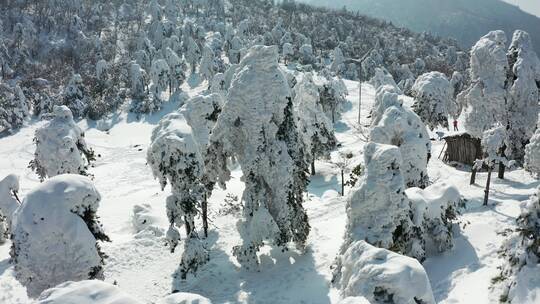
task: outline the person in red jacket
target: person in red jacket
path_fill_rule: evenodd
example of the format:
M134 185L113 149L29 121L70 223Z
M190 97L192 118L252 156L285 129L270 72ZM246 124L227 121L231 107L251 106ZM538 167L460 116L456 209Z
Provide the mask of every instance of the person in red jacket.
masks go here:
M453 122L454 131L459 131L458 126L458 122L455 118Z

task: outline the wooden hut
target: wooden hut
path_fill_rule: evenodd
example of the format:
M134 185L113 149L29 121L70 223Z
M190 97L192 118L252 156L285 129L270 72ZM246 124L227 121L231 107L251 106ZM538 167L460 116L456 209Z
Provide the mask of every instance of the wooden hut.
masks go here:
M443 138L446 143L446 150L443 157L444 162L456 162L468 165L473 165L475 160L482 159L482 150L481 143L480 139L475 138L470 135L466 133L459 133L450 135Z

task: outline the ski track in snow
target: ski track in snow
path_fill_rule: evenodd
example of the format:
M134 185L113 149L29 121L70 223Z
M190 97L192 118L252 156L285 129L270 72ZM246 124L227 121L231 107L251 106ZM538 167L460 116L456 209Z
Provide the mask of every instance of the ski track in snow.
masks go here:
M196 277L190 276L186 282L175 282L172 276L180 263L181 247L174 253L170 253L162 238L135 234L131 221L133 205L148 203L164 217L162 222L166 223L165 202L169 189L162 191L146 163L146 153L152 129L163 114L174 110L174 106L168 106L163 111L146 118L145 122L134 121L129 114L122 114L108 133L89 127L84 120L78 124L85 129L87 142L101 156L90 171L95 177L94 181L103 198L98 212L106 231L113 241L101 245L108 257L105 267L106 281L115 282L127 293L146 302L152 302L176 290L198 293L218 303L335 303L339 298L338 291L331 286L332 264L342 242L346 222L345 199L339 196L340 180L338 169L329 162L319 160L316 164L318 174L312 178L305 204L312 228L308 241L307 251L303 255L292 249L286 252L268 247L262 250L260 273L242 270L231 255L232 247L240 242L236 224L239 214L218 215L222 203L228 193L240 196L243 189L240 169L235 170L226 190L218 188L210 199L211 230L208 240L211 258ZM505 237L498 233L512 227L519 212L519 202L528 198L539 184L522 170L508 171L505 180L493 179L489 207L481 206L486 173L478 173L476 185L469 186L469 172L450 167L436 158L443 147L442 142L434 142L429 171L431 181L444 180L457 186L468 201L456 233L455 246L451 251L430 257L424 263L438 303L491 303L493 298L489 289L491 279L499 273L497 267L503 262L496 252ZM21 174L21 192L22 196L39 183L38 177L27 168L34 151L32 140L34 132L42 123L34 121L14 135L0 139L0 177L13 173ZM341 145L340 150L355 153L351 167L362 161L362 150L368 130L357 126L358 108L358 82L346 81L351 104L336 125L336 135ZM0 246L0 303L29 303L25 290L14 278L13 268L9 263L9 243ZM363 83L362 100L362 124L369 124L368 116L374 100L374 88ZM190 91L191 95L201 90L200 86Z

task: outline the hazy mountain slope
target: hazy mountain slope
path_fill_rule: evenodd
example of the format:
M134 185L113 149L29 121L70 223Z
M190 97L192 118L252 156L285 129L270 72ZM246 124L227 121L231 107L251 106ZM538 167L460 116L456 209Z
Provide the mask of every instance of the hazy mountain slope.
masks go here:
M503 29L509 36L515 29L523 29L531 34L536 50L540 50L540 18L527 13L514 6L498 0L374 0L301 0L312 4L340 8L344 6L351 10L357 10L363 14L388 20L397 25L409 28L415 31L429 31L444 37L455 37L464 47L469 47L473 44L483 35L492 29Z

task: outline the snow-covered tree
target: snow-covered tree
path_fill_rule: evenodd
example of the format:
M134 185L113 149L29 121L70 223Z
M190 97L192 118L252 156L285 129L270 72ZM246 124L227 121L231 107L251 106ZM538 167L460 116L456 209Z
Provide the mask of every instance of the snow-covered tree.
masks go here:
M154 175L159 181L163 190L167 184L171 185L171 195L167 198L166 209L170 225L167 238L171 251L174 251L180 239L179 227L184 226L186 233L186 240L184 244L184 250L180 264L179 273L181 279L186 279L188 273L197 271L198 267L206 263L209 259L208 253L196 230L195 218L201 208L201 204L207 191L203 180L205 171L203 159L191 128L186 122L182 114L178 113L173 113L164 117L152 132L151 143L147 155L147 160Z
M341 272L339 277L335 277L334 281L340 289L343 297L365 296L371 303L411 303L436 304L429 279L425 270L417 260L396 253L389 250L374 247L362 240L358 240L347 249L340 258L340 264ZM354 301L350 303L363 303Z
M336 73L336 75L339 75L344 71L345 67L345 59L342 51L341 48L337 47L333 50L332 55L332 62L330 68L332 72Z
M520 273L526 271L530 273L529 276L536 277L536 270L540 260L540 188L538 188L536 193L527 200L521 203L521 212L517 220L517 228L504 243L500 251L501 256L505 258L507 262L501 269L500 275L496 278L502 285L502 291L500 300L503 302L514 302L513 298L518 296L519 293L518 288L530 288L521 285L530 284L525 280L519 280ZM526 274L523 278L527 278Z
M177 55L173 49L167 47L166 52L166 58L169 69L169 86L170 94L181 90L180 86L184 83L186 77L185 73L187 69L185 62Z
M289 63L291 58L294 54L294 48L292 44L287 42L282 45L282 54L284 61L285 64Z
M459 98L463 100L466 106L464 110L465 119L464 124L468 133L477 138L482 138L483 132L492 128L498 122L504 121L506 96L505 83L507 78L508 66L508 62L505 48L506 40L505 32L500 31L493 31L482 37L471 49L470 69L471 79L471 86L460 94Z
M75 118L82 118L86 113L87 108L89 103L89 97L87 94L82 78L80 74L73 74L69 82L64 90L63 97L63 105L67 106L71 111Z
M228 54L229 62L232 64L237 64L240 62L241 56L241 51L243 47L243 43L241 39L239 37L235 36L234 36L231 41L229 51L228 49Z
M98 241L109 241L96 215L101 197L89 178L78 175L65 174L49 179L27 194L22 204L13 215L12 226L12 241L11 260L15 267L16 278L26 287L29 295L35 297L46 289L67 281L78 281L88 279L103 279L102 267L104 263L104 255L99 248Z
M303 44L299 49L300 58L300 62L303 64L312 64L314 60L313 48L311 44Z
M211 81L215 73L214 58L215 57L214 53L210 47L206 45L203 48L203 53L199 69L199 73L209 82Z
M405 186L401 168L402 161L399 149L389 145L384 145L370 142L364 148L365 172L358 183L357 187L353 189L347 200L346 210L347 214L347 223L344 242L340 252L341 256L357 241L363 240L375 246L388 249L423 260L424 256L424 243L419 228L414 227L409 216L410 212L409 201L405 193ZM338 268L335 275L339 275L343 270Z
M415 102L413 106L415 113L419 115L423 122L432 130L439 126L448 128L448 116L450 115L457 119L458 109L457 105L452 97L453 90L450 83L444 74L437 72L430 72L424 74L417 78L412 88L412 93L415 99Z
M8 224L7 217L4 216L2 211L0 209L0 245L3 245L6 241L8 237Z
M3 83L0 83L0 133L8 132L12 132L21 127L30 115L30 107L22 90L18 85L11 87Z
M194 39L188 36L187 41L187 49L185 55L186 60L189 65L190 65L191 71L193 74L196 70L196 68L200 60L201 56L201 51L199 47Z
M165 59L158 59L153 61L150 72L150 77L152 81L150 88L151 97L145 98L136 106L136 111L142 113L152 113L157 111L161 109L162 105L165 101L163 95L167 90L170 83L170 74L169 76L170 69ZM138 74L134 71L135 75Z
M346 96L348 95L348 91L345 84L341 78L331 78L326 80L320 88L320 103L326 115L331 119L332 123L335 123L336 119L339 118L344 109L346 102Z
M86 175L90 162L94 160L94 153L92 149L88 147L84 138L84 133L78 125L74 121L71 111L65 106L54 106L54 118L36 131L34 140L36 147L34 158L30 163L30 168L36 172L42 181L46 178L68 173Z
M371 114L371 126L374 127L379 123L387 109L393 106L402 107L403 102L399 99L400 89L391 85L381 85L376 91L375 98L375 102L372 109Z
M525 169L540 178L540 128L537 128L536 132L530 140L530 143L526 146L525 151L524 162L525 160L524 167Z
M141 102L143 100L147 98L147 87L148 77L144 69L142 69L140 65L136 63L132 62L130 66L129 75L130 73L130 83L131 95L133 99L137 102Z
M6 228L9 228L14 212L16 211L20 204L18 196L19 186L19 175L11 174L0 180L0 212L3 216L5 220Z
M248 52L241 62L230 88L226 103L210 138L209 150L206 163L209 176L223 187L230 178L230 172L227 166L227 160L234 157L241 166L246 187L243 194L243 218L238 225L243 244L233 249L233 253L243 267L252 268L258 265L257 253L266 240L276 246L285 247L292 240L300 250L304 247L310 228L305 210L302 205L303 195L307 185L307 165L304 161L301 139L296 128L290 90L285 76L278 66L278 47L253 46Z
M332 150L336 147L337 143L332 125L319 103L320 99L317 85L313 81L311 73L305 73L301 82L295 86L294 108L298 121L298 130L304 142L305 148L306 159L312 166L312 174L316 174L314 164L315 159L322 157L329 157Z
M411 110L405 107L390 106L384 113L378 124L371 129L369 137L372 142L397 146L401 154L403 162L401 167L405 181L406 187L417 187L424 188L428 185L429 181L427 170L427 164L429 160L431 152L431 144L429 135L425 126L417 115Z
M374 75L370 80L370 83L377 89L382 86L385 85L389 85L396 88L401 94L401 91L397 85L392 75L384 68L375 68Z
M529 34L519 30L514 32L511 44L507 53L509 63L509 67L506 85L508 89L508 95L506 103L506 111L505 116L508 120L505 125L508 133L505 142L506 147L505 151L505 155L512 159L518 160L522 160L524 156L524 148L532 136L534 132L538 118L539 110L540 66L540 62L534 50Z

